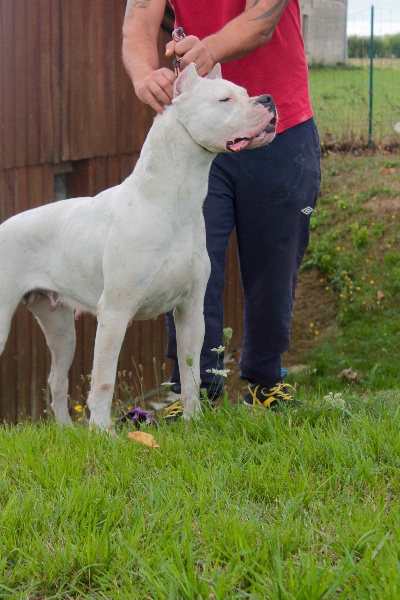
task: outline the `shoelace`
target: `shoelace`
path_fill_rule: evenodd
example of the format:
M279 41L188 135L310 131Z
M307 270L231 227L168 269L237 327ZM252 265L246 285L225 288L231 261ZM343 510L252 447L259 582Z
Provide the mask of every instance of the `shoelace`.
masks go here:
M265 388L261 388L261 394L267 398L263 401L259 400L256 395L258 390L262 386L258 385L252 389L249 384L248 389L252 397L253 405L257 404L266 407L270 406L271 403L278 400L291 401L295 401L287 392L283 391L283 388L289 388L294 390L293 386L280 382L273 387L269 389L266 394Z
M164 413L163 414L164 418L169 418L177 416L180 416L183 412L184 409L183 404L180 400L178 400L168 407L164 409Z

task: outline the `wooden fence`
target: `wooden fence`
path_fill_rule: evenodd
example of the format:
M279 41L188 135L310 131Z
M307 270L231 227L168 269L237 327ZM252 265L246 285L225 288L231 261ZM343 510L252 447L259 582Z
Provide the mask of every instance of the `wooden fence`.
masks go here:
M56 174L65 173L68 197L92 195L121 182L132 170L154 116L153 112L135 97L131 83L124 70L121 58L122 26L126 0L0 0L0 222L18 212L54 201ZM14 318L7 346L0 360L0 419L13 423L27 415L36 420L46 414L49 392L45 391L50 362L42 332L28 311L21 306ZM156 383L152 359L160 366L165 360L166 334L162 315L155 321L135 323L128 330L120 356L119 369L132 370L132 360L142 365L147 389L153 388ZM70 374L70 394L78 400L83 379L91 370L96 323L93 317L86 315L77 322L77 350ZM228 255L227 287L225 292L226 323L234 329L233 347L240 344L242 302L235 253L235 244L233 240ZM173 21L167 12L159 37L160 61L170 67L163 57L163 48L170 37Z

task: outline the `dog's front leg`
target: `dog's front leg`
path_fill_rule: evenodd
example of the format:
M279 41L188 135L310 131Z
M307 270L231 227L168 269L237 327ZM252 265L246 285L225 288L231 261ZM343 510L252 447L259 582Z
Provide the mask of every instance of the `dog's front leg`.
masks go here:
M174 318L176 327L178 360L181 380L181 398L184 408L184 418L188 419L197 414L201 413L201 407L199 398L200 378L200 354L204 339L205 328L204 324L203 303L190 299L175 309L174 314Z
M103 307L98 309L98 323L95 342L94 359L90 392L88 400L88 404L90 411L90 425L112 430L113 426L110 417L112 400L114 388L118 358L128 323L132 316L131 312L127 313L117 310L110 310Z

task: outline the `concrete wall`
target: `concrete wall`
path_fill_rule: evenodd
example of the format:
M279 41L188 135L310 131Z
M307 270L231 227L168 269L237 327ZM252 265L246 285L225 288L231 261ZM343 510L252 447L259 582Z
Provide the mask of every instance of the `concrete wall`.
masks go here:
M303 34L308 62L309 64L316 63L335 64L339 62L346 62L347 58L346 24L347 16L347 0L301 0L301 7Z

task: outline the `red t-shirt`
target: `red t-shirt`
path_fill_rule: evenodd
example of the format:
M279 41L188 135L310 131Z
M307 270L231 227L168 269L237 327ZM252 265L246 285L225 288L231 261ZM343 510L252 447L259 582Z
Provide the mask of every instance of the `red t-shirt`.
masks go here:
M301 31L301 26L299 0L290 0L279 21L270 42L258 48L242 58L222 65L223 77L247 89L250 96L256 96L264 94L271 94L276 104L279 118L277 133L306 121L313 116L308 87L308 70ZM185 35L195 35L201 39L218 31L228 22L245 11L245 0L169 0L175 14L175 27L183 27Z

